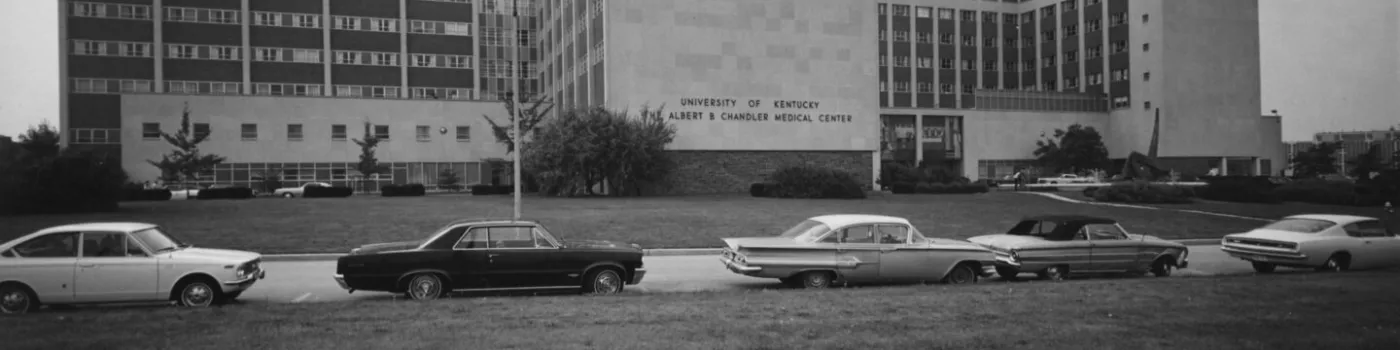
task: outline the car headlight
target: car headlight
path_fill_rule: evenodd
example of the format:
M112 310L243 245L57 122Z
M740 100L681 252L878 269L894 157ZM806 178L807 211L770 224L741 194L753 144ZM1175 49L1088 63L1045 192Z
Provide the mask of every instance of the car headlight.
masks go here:
M236 270L236 278L240 280L245 279L252 277L254 273L258 271L260 267L259 262L255 261L251 261L240 265Z
M1015 250L1011 250L1009 251L1010 259L1013 261L1017 261L1019 260L1019 256L1017 251Z

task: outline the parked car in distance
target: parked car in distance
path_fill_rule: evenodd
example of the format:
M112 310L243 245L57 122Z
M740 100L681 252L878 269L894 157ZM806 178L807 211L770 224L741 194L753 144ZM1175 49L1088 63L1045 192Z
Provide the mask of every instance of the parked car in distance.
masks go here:
M489 291L575 289L592 294L608 294L622 292L624 285L638 285L646 273L642 260L643 250L638 245L600 241L558 240L544 225L531 221L474 219L454 221L437 230L424 240L406 242L371 244L353 249L350 254L339 258L334 278L339 285L352 293L357 290L380 291L403 293L415 300L435 299L452 291Z
M1221 249L1231 256L1251 263L1255 271L1262 273L1274 272L1277 266L1300 268L1313 268L1320 271L1339 271L1395 267L1400 266L1400 238L1379 219L1361 216L1308 214L1289 216L1244 233L1231 234L1222 238Z
M1159 277L1170 276L1172 268L1187 268L1189 249L1183 244L1165 240L1152 236L1129 233L1114 220L1100 217L1063 215L1026 217L1006 233L973 237L969 241L983 245L997 254L996 273L1006 279L1016 279L1020 273L1037 273L1041 279L1064 280L1072 273L1140 273L1150 272Z
M1062 174L1057 177L1046 177L1037 179L1037 183L1042 184L1065 184L1088 183L1096 183L1100 181L1092 177L1083 177L1073 174Z
M272 195L288 198L299 197L303 197L306 188L313 187L333 187L330 184L322 182L310 182L298 187L290 187L275 189Z
M257 253L231 250L196 248L179 240L153 223L90 223L50 227L15 239L0 245L0 313L22 313L37 310L41 304L54 305L95 303L173 301L186 306L210 306L233 300L266 274L260 267L261 255Z
M725 238L726 247L722 251L721 262L733 273L762 278L775 278L790 286L810 288L826 288L835 283L867 283L896 282L911 283L940 281L953 284L976 283L979 278L992 275L995 257L991 251L966 241L926 237L903 218L889 216L848 214L816 216L796 224L776 237Z

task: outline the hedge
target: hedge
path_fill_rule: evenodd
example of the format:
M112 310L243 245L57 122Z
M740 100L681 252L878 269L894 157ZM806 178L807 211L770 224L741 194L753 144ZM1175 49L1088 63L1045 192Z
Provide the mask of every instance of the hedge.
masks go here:
M380 188L380 192L383 197L393 197L416 196L423 196L427 193L423 184L408 184L406 185L386 185Z
M1394 201L1400 197L1393 191L1374 184L1361 185L1347 181L1333 181L1317 179L1307 179L1284 184L1273 190L1273 194L1282 201L1299 202L1329 205L1366 206L1379 206L1388 201Z
M196 196L196 199L200 200L217 199L244 199L253 198L254 194L252 188L240 187L228 187L226 188L222 188L204 189L200 190Z
M329 187L309 186L304 189L303 197L308 198L337 198L350 197L354 192L352 188L348 187L342 187L338 186L334 187Z
M861 199L866 198L866 193L854 176L849 173L843 171L807 166L796 166L779 169L770 176L771 180L760 186L760 197L791 198L823 198L846 199ZM750 192L754 194L755 187L751 185Z
M776 184L768 183L755 183L751 185L749 191L750 195L754 197L766 197L768 194L767 189L776 186Z
M897 194L966 194L985 193L989 191L989 187L981 183L938 183L922 182L920 183L896 183L890 186L892 193Z
M1196 196L1203 199L1219 201L1251 203L1278 203L1282 202L1272 191L1278 186L1267 177L1259 176L1204 176L1199 179L1206 181L1207 185L1199 188L1195 191Z
M1085 194L1094 199L1101 202L1155 204L1184 204L1193 202L1191 198L1195 196L1194 191L1188 187L1154 184L1142 180L1128 183L1118 183L1105 187L1097 187L1092 190L1086 189Z
M513 194L514 190L514 185L472 185L470 188L472 195L498 195Z
M164 189L143 189L139 187L133 188L123 188L122 201L164 201L169 200L173 197L171 191Z

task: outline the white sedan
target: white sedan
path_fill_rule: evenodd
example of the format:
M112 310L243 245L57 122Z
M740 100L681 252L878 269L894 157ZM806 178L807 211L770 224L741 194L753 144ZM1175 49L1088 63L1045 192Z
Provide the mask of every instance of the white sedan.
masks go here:
M1340 215L1293 215L1244 233L1227 235L1222 240L1221 249L1229 255L1252 263L1254 269L1262 274L1272 272L1279 266L1302 268L1312 268L1322 271L1342 271L1356 269L1374 269L1400 266L1400 239L1395 232L1390 232L1382 221L1371 217Z
M273 192L273 196L286 197L284 198L304 197L305 189L311 187L332 187L330 184L321 182L310 182L298 187L283 188L277 189Z
M266 274L260 267L261 255L253 252L202 248L195 248L171 236L158 226L144 223L89 223L52 227L0 244L0 313L23 313L35 310L42 304L54 305L100 303L174 301L183 306L208 306L233 300Z

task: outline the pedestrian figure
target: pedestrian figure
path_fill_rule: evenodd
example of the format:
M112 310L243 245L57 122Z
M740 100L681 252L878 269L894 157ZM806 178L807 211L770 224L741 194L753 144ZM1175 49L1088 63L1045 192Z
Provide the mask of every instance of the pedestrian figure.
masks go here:
M1014 184L1013 191L1020 191L1023 185L1024 179L1024 175L1021 169L1018 169L1013 175Z

